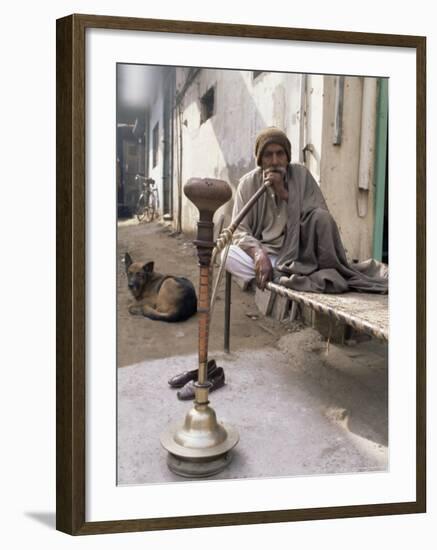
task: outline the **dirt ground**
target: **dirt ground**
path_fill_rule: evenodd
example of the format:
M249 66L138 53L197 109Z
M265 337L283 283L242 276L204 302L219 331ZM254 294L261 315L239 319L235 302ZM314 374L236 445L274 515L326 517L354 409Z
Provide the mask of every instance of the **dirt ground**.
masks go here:
M379 471L386 470L388 463L388 390L387 345L375 339L329 347L320 333L298 321L282 323L262 315L255 304L255 294L244 291L233 281L230 354L223 353L224 311L224 282L219 293L210 329L209 356L226 370L226 384L211 399L221 421L237 427L242 439L235 450L231 466L214 477L218 479L232 479ZM118 228L118 313L118 429L118 484L129 484L181 481L166 465L166 453L160 444L161 434L176 421L181 422L191 405L177 399L174 391L168 387L167 380L173 375L197 367L198 333L197 315L182 323L166 323L128 314L128 306L133 300L129 293L122 259L127 250L135 261L154 260L157 272L186 276L198 287L197 253L191 242L158 222L150 224L130 220L120 222Z
M188 277L197 289L199 272L196 249L191 242L182 235L175 235L170 228L158 222L148 223L139 223L135 220L125 220L118 223L117 302L117 364L121 367L134 364L149 359L155 359L196 353L198 344L198 320L197 315L184 322L176 323L166 323L147 319L129 314L128 307L134 301L128 289L123 260L125 252L128 251L134 261L154 260L156 272ZM232 307L230 347L232 351L261 348L275 344L285 333L300 329L299 322L287 327L261 315L254 302L253 294L244 292L234 281L232 291ZM218 294L213 317L210 328L210 339L209 348L212 356L215 351L223 351L224 315L224 279Z

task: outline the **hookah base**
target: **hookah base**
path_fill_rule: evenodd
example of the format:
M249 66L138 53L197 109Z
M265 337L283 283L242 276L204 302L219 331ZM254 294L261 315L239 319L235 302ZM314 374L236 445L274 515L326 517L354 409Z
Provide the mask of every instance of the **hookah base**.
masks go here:
M208 405L195 405L188 413L183 426L175 425L161 434L161 444L168 453L167 458L168 468L174 473L183 477L202 478L215 475L224 469L230 464L232 457L231 451L239 441L239 434L234 427L217 422L215 412Z
M225 469L230 463L232 459L232 452L227 452L219 456L204 458L187 458L168 453L167 462L168 468L177 475L189 478L205 478L215 475Z

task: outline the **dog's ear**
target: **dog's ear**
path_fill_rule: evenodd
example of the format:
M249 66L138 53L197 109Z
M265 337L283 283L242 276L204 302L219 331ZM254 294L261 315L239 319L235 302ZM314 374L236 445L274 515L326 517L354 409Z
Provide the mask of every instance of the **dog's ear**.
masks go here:
M126 252L124 258L125 268L126 272L127 272L130 266L133 262L131 258L131 257L128 252Z
M154 263L155 262L151 261L146 263L143 265L143 271L147 273L152 273L154 270Z

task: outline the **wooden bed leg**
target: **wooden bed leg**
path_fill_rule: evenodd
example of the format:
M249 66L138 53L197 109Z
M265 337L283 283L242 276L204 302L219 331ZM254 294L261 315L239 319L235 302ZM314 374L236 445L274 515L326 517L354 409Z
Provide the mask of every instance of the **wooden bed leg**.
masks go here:
M290 322L294 322L297 316L298 310L298 304L295 300L291 300L291 307L290 311L289 320Z

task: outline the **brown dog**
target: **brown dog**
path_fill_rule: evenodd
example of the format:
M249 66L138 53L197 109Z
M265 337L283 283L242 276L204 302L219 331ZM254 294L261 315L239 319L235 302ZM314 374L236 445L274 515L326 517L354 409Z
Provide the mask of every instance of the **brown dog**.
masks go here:
M154 271L154 262L150 261L144 264L133 261L127 252L124 259L129 288L137 302L129 307L129 312L134 315L142 315L150 319L171 322L184 321L196 313L197 309L197 298L193 284L187 278L161 274Z

